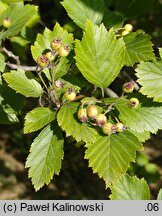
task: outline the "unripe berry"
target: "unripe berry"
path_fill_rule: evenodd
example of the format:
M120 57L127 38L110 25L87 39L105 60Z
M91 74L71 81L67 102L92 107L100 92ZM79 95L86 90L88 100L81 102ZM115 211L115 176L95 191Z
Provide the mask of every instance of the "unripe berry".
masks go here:
M131 32L125 30L121 32L121 36L124 36L130 33Z
M129 101L128 106L131 108L137 108L139 105L139 100L136 98L131 98Z
M74 88L69 88L68 90L64 95L66 100L70 101L74 101L76 97L76 94L74 90L72 89Z
M119 122L116 124L117 132L121 132L127 129L126 128L126 127L123 123Z
M132 93L134 89L134 86L132 82L128 82L124 84L122 88L124 93Z
M3 21L2 25L3 25L4 28L9 28L9 27L11 24L11 19L8 17L6 17Z
M41 68L48 66L49 62L49 60L46 55L43 55L37 58L37 62L38 66L43 67Z
M53 52L50 51L45 54L47 58L51 61L53 61L55 58L55 56Z
M78 118L81 122L86 122L88 119L87 114L87 110L84 108L80 108L82 109L79 109L77 114Z
M98 114L98 110L96 106L94 105L89 105L87 110L87 114L89 118L95 119L96 118Z
M102 128L103 133L109 135L115 133L116 133L117 129L116 126L109 122L110 123L106 123Z
M57 38L55 39L51 42L51 46L52 50L58 50L62 45L62 43L60 39Z
M106 118L105 114L99 114L98 116L97 114L96 121L96 122L99 127L103 127L106 123L107 118Z
M70 48L69 45L65 45L62 47L60 47L59 51L58 49L58 54L62 57L67 57L68 56L70 52Z
M127 24L125 25L124 26L124 30L130 32L133 30L133 26L131 24Z

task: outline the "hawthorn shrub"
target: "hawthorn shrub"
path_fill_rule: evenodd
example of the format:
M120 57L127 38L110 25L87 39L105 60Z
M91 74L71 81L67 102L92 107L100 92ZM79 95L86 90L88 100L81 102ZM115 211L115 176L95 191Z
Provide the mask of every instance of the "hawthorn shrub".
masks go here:
M0 99L1 103L0 110L0 124L12 124L19 121L19 117L23 114L25 98L36 98L39 105L27 113L24 120L24 134L40 131L32 143L29 155L26 161L26 168L29 168L29 175L36 191L40 189L44 184L49 184L54 175L59 175L64 154L64 145L68 136L72 137L78 142L82 142L86 149L84 158L89 161L89 167L105 181L106 187L111 189L110 199L150 199L150 194L148 186L144 178L139 179L135 176L131 176L126 173L131 162L135 162L137 151L142 151L143 147L142 143L149 139L151 133L155 134L162 126L162 49L157 47L158 52L154 52L151 37L142 30L135 30L130 23L123 23L123 16L107 9L108 3L103 0L63 0L61 3L68 15L78 27L79 34L74 31L76 27L68 25L61 27L60 23L55 24L53 29L45 28L43 33L38 33L35 41L31 46L31 54L35 64L25 65L26 60L20 61L27 49L21 50L21 56L16 55L8 49L7 42L16 42L25 47L29 47L31 42L28 38L28 31L33 28L39 22L40 18L37 6L18 0L7 1L3 0L0 4L0 40L1 44L0 63ZM113 91L109 86L124 73L127 75L127 82L123 84L118 93ZM115 1L116 7L123 10L122 1ZM128 68L134 70L134 77L138 79L132 79L128 72ZM154 1L149 1L148 9ZM157 199L162 199L160 191ZM143 8L141 1L136 2Z

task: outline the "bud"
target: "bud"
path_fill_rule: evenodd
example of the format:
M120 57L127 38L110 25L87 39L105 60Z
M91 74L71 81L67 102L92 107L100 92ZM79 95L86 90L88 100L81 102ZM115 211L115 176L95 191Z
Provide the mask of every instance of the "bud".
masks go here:
M121 32L121 36L124 36L130 33L131 32L125 30Z
M128 82L124 84L122 88L124 93L132 93L134 89L134 86L132 82Z
M43 67L41 68L48 66L49 62L49 59L45 56L47 55L43 55L37 58L37 62L38 66Z
M87 110L84 108L82 108L78 110L78 115L77 113L78 119L82 122L86 122L88 119L87 114Z
M102 129L103 133L109 135L115 133L116 133L117 129L115 124L114 126L113 124L109 122L105 124Z
M136 98L131 98L129 101L128 106L131 108L138 108L139 104L139 100Z
M69 88L68 90L64 95L66 99L66 100L70 101L74 101L76 97L76 94L74 90L72 89L74 88Z
M106 123L107 118L106 118L105 114L99 114L98 116L97 114L96 121L96 122L99 127L103 127Z
M2 25L3 25L4 28L9 28L11 24L11 19L8 17L6 17L3 21Z
M50 51L45 54L47 58L51 61L53 61L55 58L55 54L52 52Z
M52 50L57 50L61 47L62 43L60 39L57 38L55 39L51 42L51 46Z
M124 30L130 32L132 32L133 28L134 27L130 24L126 24L125 26L124 24Z
M58 54L62 57L67 57L68 56L70 52L70 48L69 45L65 45L62 47L60 47L59 51L58 49Z
M119 122L116 124L117 132L121 132L127 129L126 128L126 127L123 123Z
M89 105L87 110L87 114L89 118L95 119L98 114L98 110L96 106L94 105Z

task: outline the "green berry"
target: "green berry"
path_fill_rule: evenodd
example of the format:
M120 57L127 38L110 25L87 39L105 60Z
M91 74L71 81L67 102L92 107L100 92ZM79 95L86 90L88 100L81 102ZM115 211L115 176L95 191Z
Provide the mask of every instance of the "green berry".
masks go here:
M117 132L121 132L125 130L126 128L126 127L123 123L119 122L116 124Z
M62 57L67 57L68 56L70 52L70 48L69 45L65 45L62 47L60 47L59 51L58 49L58 54Z
M107 118L106 118L105 114L99 114L98 116L97 114L96 121L96 122L99 127L103 127L106 123Z
M43 55L37 58L37 62L38 66L43 67L41 68L48 66L49 64L49 60L46 55Z
M2 25L3 25L4 28L9 28L11 24L11 19L8 17L6 17L3 21Z
M69 88L67 92L64 94L66 95L64 95L66 100L70 101L74 101L76 97L76 94L74 90L72 89L74 88Z
M132 93L134 89L134 86L132 82L128 82L124 84L122 88L124 93Z
M131 32L125 30L121 32L121 36L124 36L130 33Z
M125 26L124 24L124 30L130 32L132 32L133 28L134 27L130 24L126 24Z
M87 110L84 108L80 108L82 109L79 109L77 114L78 118L81 122L86 122L88 119L87 114Z
M115 133L116 133L117 129L115 124L114 126L113 124L109 122L105 124L102 128L103 133L107 135L109 135Z
M52 50L58 50L62 45L62 43L60 39L57 38L55 39L51 42L51 46Z
M129 101L128 106L131 108L138 108L139 104L139 100L136 98L131 98Z
M89 105L87 110L87 114L89 118L94 119L96 118L98 114L98 110L96 106L94 105Z
M51 61L53 61L55 58L55 54L52 52L50 51L45 54L47 58Z

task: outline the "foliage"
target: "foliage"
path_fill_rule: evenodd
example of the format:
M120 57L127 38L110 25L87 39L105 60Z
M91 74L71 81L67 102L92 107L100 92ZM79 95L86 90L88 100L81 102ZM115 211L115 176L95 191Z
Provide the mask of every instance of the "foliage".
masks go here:
M19 121L24 109L24 98L34 98L37 103L24 117L24 134L39 131L31 146L30 152L25 165L29 170L29 175L36 191L40 189L44 184L48 184L55 174L59 174L61 167L64 153L63 146L67 144L68 137L72 137L78 144L81 140L86 149L85 156L94 173L98 173L99 177L105 181L106 187L110 187L112 193L110 199L150 199L149 190L146 180L126 175L131 162L136 162L136 154L143 149L142 143L150 137L150 133L155 133L162 128L162 99L161 70L162 66L161 59L161 48L157 49L159 53L154 52L150 35L140 31L127 31L124 22L123 6L120 1L112 1L117 8L121 9L121 15L109 10L105 1L89 0L65 0L61 2L68 15L76 25L74 29L78 28L81 33L76 36L74 32L70 33L57 22L51 30L46 27L43 32L36 35L34 41L30 32L39 19L38 7L22 1L1 1L0 6L0 42L1 46L0 61L0 124L12 124ZM32 64L21 62L21 57L10 51L6 47L6 41L19 44L22 50L27 48L31 45ZM112 94L111 85L120 76L129 69L134 72L132 80ZM147 5L148 9L152 6L153 0ZM7 27L4 23L5 19L10 22ZM141 1L137 1L136 6L142 5ZM161 190L157 198L161 200ZM133 1L129 8L132 10ZM139 10L139 15L144 11ZM131 13L127 13L128 18Z

